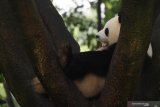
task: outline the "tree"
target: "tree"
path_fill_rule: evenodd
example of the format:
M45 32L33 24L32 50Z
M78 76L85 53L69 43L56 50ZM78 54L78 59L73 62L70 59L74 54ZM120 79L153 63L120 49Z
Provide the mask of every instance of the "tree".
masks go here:
M137 81L139 71L142 66L143 59L149 43L149 39L151 34L153 14L153 10L155 0L123 0L122 7L123 20L122 21L122 28L117 48L115 53L113 59L109 73L106 79L107 79L105 89L102 93L103 93L97 101L92 101L85 99L68 78L64 75L63 70L63 66L65 66L69 57L67 56L71 54L70 47L71 47L73 53L79 53L79 46L67 30L62 19L58 13L49 0L13 0L1 0L0 5L0 68L3 73L11 91L16 98L19 103L22 107L83 107L91 107L95 106L100 107L104 107L125 106L128 99L132 99L136 81ZM37 75L43 86L51 98L47 98L36 93L35 93L31 84L31 80Z

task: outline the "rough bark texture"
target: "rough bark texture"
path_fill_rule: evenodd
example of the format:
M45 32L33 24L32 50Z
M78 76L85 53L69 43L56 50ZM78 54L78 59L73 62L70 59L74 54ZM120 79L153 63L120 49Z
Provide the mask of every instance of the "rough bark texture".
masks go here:
M159 46L160 38L159 40L160 34L160 14L159 16L160 11L160 7L159 6L157 7L156 8L154 20L155 24L154 22L153 30L152 34L151 41L153 52L153 57L151 61L146 65L149 65L145 67L140 76L140 77L137 89L135 95L134 100L153 101L157 101L159 100L160 92L160 77L159 79L160 71L160 58L159 60L160 52L160 44ZM156 5L159 5L159 3L157 4L156 2ZM160 2L159 0L158 2ZM157 16L159 17L156 17Z
M41 96L37 95L33 90L31 84L31 78L32 80L34 74L33 67L24 49L22 41L20 39L23 34L19 28L18 21L15 16L16 15L14 11L12 11L12 7L11 6L7 0L1 0L0 3L0 44L1 42L0 49L0 67L5 77L7 82L9 85L12 92L22 107L36 107L34 106L41 107L46 107L46 106L50 107L52 106L53 107L52 103Z
M133 94L137 80L138 80L138 76L141 70L145 54L147 50L151 34L152 28L153 8L154 4L154 0L123 0L122 7L122 24L120 36L119 40L118 45L113 58L108 76L107 75L106 85L102 94L100 101L100 106L105 107L126 106L128 100L132 100Z

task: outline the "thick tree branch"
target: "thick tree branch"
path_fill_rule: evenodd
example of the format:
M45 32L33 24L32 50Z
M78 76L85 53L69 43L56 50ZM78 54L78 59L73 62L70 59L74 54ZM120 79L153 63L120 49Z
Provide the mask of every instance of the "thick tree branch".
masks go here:
M136 83L138 79L138 76L141 70L145 54L148 48L148 46L151 34L152 28L153 9L154 5L154 0L123 0L122 11L122 26L119 40L117 48L114 55L109 73L107 77L105 88L103 93L102 94L101 98L100 103L102 107L126 106L128 100L131 100L133 96L132 97L135 87Z
M18 101L21 106L26 107L46 107L46 106L50 107L52 106L53 107L52 103L38 95L33 91L31 84L31 78L32 80L34 74L33 67L23 47L23 44L20 38L23 34L20 30L18 24L18 20L13 16L15 16L15 12L11 10L11 8L7 0L1 0L0 3L0 49L0 67L9 85L12 92Z
M101 19L102 21L101 14L102 14L101 9L102 0L98 0L97 5L97 12L98 16L97 14L98 22L97 23L98 27L97 28L99 32L102 28L102 24Z
M159 40L160 32L160 17L159 12L160 14L160 9L159 5L160 1L158 0L156 0L154 8L154 17L153 21L154 23L153 30L152 34L151 41L153 52L153 56L151 60L144 59L148 62L146 63L145 63L139 79L138 82L137 88L135 92L134 99L134 100L147 101L154 101L159 100L160 93L159 88L160 90L160 77L159 79L160 71L159 73L160 67L159 65L160 61L159 56L160 54L159 49L160 51L160 47L159 43L160 39Z
M145 78L141 78L142 82L141 80L141 85L142 89L146 90L145 91L141 90L142 97L139 97L143 100L157 100L157 101L159 100L160 92L160 77L159 79L160 73L160 43L159 45L160 39L160 15L159 15L156 20L153 28L152 38L151 40L153 52L153 56L152 63L149 69L149 70L144 71L145 75ZM147 83L148 88L145 88L146 86Z
M69 44L72 48L73 53L75 53L76 51L76 53L80 51L80 48L78 44L73 38L66 28L62 18L58 13L54 6L53 5L50 0L36 0L37 6L44 23L47 29L50 33L52 37L51 37L55 43L57 48L59 48L62 44L66 43L70 43ZM55 26L56 25L58 26Z
M149 72L152 72L149 79L147 80L150 81L149 80L151 81L152 79L152 82L149 82L151 87L150 88L152 89L149 89L150 95L148 99L159 100L160 92L160 77L159 79L160 71L160 43L159 45L160 39L160 14L157 18L157 21L156 19L154 27L151 41L153 49L153 53L154 57L153 55L152 66L150 67L154 68ZM154 88L151 88L152 87Z

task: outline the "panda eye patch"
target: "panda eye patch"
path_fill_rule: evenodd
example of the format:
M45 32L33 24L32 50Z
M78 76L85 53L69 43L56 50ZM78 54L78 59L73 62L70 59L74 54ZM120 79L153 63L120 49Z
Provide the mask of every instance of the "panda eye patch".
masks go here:
M109 33L109 29L107 27L105 30L105 34L107 37Z

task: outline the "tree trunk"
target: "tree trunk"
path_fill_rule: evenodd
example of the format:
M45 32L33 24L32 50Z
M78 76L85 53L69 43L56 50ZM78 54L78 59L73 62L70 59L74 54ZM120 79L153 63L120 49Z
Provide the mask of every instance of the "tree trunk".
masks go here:
M0 44L1 42L0 49L0 68L3 73L10 88L13 94L16 98L19 103L22 107L44 107L48 106L49 107L53 107L53 105L50 101L43 97L36 94L33 90L31 84L31 79L33 78L34 74L33 68L34 69L24 48L24 43L22 43L22 39L21 39L24 34L20 28L21 28L19 25L18 17L16 17L16 13L15 12L10 4L7 0L1 0L0 3Z
M99 32L102 28L102 20L101 22L102 18L101 13L102 15L101 8L102 0L98 0L97 5L97 20L98 18L97 25L98 25L97 29ZM97 42L97 48L101 47L100 46L100 42L98 40Z
M144 71L143 72L144 74L142 78L141 76L141 80L140 87L142 88L140 92L139 91L140 97L137 99L152 101L150 100L158 101L159 99L160 93L159 88L160 90L160 77L159 79L160 71L160 47L159 43L160 39L159 40L160 32L160 14L155 22L153 29L152 38L151 40L153 52L153 57L151 65ZM147 85L147 89L146 87Z
M115 52L110 68L107 78L104 90L101 97L100 102L99 102L102 107L112 107L121 106L126 107L127 101L132 100L133 94L138 78L138 76L141 70L146 51L147 51L149 43L150 37L151 37L152 25L153 14L154 0L123 0L122 7L122 24L119 41L118 40L118 45L115 51Z
M97 5L97 11L98 23L97 22L98 28L97 27L98 31L102 29L102 24L101 19L102 21L101 12L102 14L101 9L102 0L98 0Z

